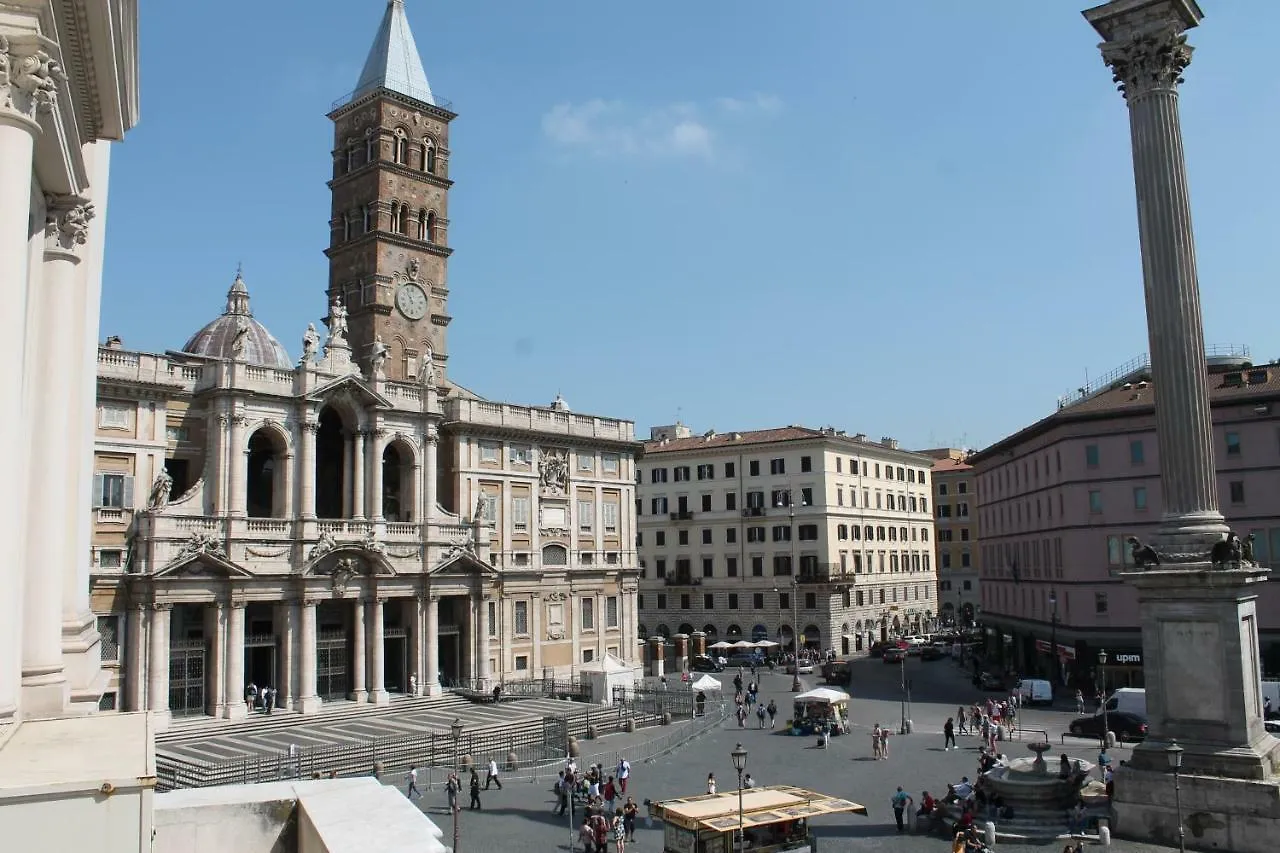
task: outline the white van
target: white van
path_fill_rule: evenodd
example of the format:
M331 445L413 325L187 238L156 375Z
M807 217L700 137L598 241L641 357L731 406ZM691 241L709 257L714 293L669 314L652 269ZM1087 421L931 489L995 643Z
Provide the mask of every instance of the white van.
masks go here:
M1145 719L1147 715L1145 688L1119 688L1114 691L1106 703L1106 708L1109 712L1118 711L1133 713Z
M1053 702L1053 692L1051 683L1047 680L1022 678L1019 682L1015 692L1019 699L1019 705L1028 706L1040 704L1049 705Z

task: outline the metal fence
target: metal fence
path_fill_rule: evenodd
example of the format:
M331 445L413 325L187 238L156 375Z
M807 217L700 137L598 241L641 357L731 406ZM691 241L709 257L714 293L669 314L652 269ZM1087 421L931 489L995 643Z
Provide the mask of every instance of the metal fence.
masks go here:
M584 745L604 735L655 726L693 716L693 695L687 691L626 691L610 705L575 703L563 714L463 730L456 745L450 732L430 732L419 735L385 737L362 742L311 747L294 747L286 752L216 763L190 761L167 755L157 755L157 790L314 778L403 772L413 765L419 768L419 777L429 787L444 780L450 768L461 766L485 767L491 759L513 778L554 776L565 759L571 735ZM645 742L654 754L663 754L679 743L717 723L728 712L717 702L691 725ZM630 760L646 760L649 756L629 748L625 750ZM585 754L579 761L594 760Z

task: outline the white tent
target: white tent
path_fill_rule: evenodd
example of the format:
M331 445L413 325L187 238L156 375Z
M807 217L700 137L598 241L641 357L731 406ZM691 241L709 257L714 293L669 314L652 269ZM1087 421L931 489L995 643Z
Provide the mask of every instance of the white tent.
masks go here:
M804 693L799 694L794 697L794 701L799 702L830 703L848 702L851 698L849 694L843 691L825 687L819 687Z
M578 668L578 672L591 687L593 700L600 704L613 704L614 687L631 688L640 675L639 668L622 660L614 655L606 653L604 656L584 664Z
M720 691L722 688L722 683L708 674L704 674L691 684L691 689L697 691Z

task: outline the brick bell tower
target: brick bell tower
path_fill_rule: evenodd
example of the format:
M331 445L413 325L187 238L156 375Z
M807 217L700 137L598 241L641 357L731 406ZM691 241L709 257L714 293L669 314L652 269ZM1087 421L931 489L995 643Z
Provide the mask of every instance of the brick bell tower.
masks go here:
M433 96L406 17L403 0L390 0L354 92L337 102L328 117L334 124L333 177L329 184L331 191L329 302L341 296L347 308L352 356L367 370L372 348L379 337L388 350L384 370L388 379L425 382L427 363L434 364L434 382L446 392L447 315L448 201L449 124L456 115Z

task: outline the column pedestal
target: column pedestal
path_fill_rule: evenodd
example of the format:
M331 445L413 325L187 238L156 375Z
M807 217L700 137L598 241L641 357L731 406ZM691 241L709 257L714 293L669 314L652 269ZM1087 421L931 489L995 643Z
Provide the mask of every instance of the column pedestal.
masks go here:
M226 702L224 716L228 719L242 719L248 715L248 708L245 701L245 690L247 686L245 678L245 603L234 603L227 609L227 643L225 657L227 663L225 683L225 692Z
M370 653L370 687L368 702L377 705L388 705L391 699L385 688L385 676L384 599L379 597L370 602L371 620L369 635Z
M650 647L650 676L655 677L661 677L665 675L664 660L664 656L665 638L658 636L654 636L649 639Z
M299 652L299 699L295 709L303 714L313 714L318 712L323 704L317 693L317 602L313 599L305 599L300 607L301 638Z
M432 594L428 599L426 608L425 653L426 658L425 662L426 672L422 687L425 696L441 696L442 690L439 678L439 644L438 640L439 622L439 598Z
M353 668L351 690L348 695L349 699L356 702L365 702L367 698L367 632L365 616L365 602L360 598L353 602L352 640L353 644Z

